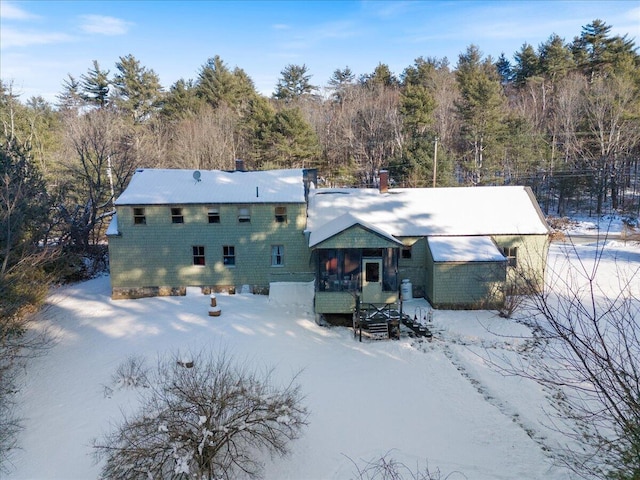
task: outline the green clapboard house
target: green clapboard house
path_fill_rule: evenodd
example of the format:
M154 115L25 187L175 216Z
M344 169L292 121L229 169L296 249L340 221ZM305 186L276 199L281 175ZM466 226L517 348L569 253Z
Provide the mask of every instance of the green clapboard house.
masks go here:
M425 297L435 308L491 308L502 304L506 290L518 287L523 278L530 285L542 285L549 240L549 229L530 189L523 187L499 187L388 189L388 172L380 171L380 188L316 188L316 170L296 169L247 172L239 161L235 171L205 171L149 169L137 170L127 188L116 201L116 213L108 229L112 291L113 298L134 298L146 296L184 294L187 286L198 286L215 291L230 291L247 285L253 293L267 293L276 282L315 282L315 313L352 313L358 297L364 303L395 303L402 297Z

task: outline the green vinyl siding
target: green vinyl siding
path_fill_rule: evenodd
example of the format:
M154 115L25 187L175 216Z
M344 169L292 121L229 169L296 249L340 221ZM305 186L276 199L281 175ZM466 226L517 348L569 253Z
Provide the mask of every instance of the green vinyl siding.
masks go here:
M426 254L426 267L425 271L426 297L434 308L453 309L463 309L494 308L501 305L504 300L502 289L506 276L506 269L505 262L435 262L427 243Z
M502 288L505 278L505 268L504 263L490 262L471 262L465 263L443 262L436 262L433 266L433 278L430 302L437 308L488 308L500 305L503 301Z
M266 286L272 281L295 281L310 280L309 250L303 232L306 220L305 204L287 204L288 222L275 222L274 204L254 204L250 206L251 223L239 223L237 217L237 204L220 204L220 223L209 223L208 217L209 205L142 206L145 210L146 224L134 224L133 207L118 206L118 224L120 235L109 238L111 278L113 288L131 288L153 286L167 286L172 287L196 285L207 286L235 286L244 284ZM285 245L284 264L276 268L271 265L271 245ZM233 267L223 265L223 249L225 245L235 246L236 263ZM193 249L195 245L204 247L205 266L193 265ZM171 208L181 208L184 222L179 224L172 223Z
M316 292L314 309L316 313L321 314L325 313L342 314L348 314L354 312L355 308L355 294L348 292ZM398 300L398 294L395 292L382 292L383 296L380 303L396 303Z
M399 244L359 225L354 225L314 246L314 249L320 248L325 249L364 248L399 248Z
M519 287L526 278L528 285L535 285L542 287L544 280L544 275L550 240L548 235L511 235L509 236L497 236L493 237L499 249L503 250L506 247L517 249L517 267L509 267L507 270L507 285L511 287L515 287L515 292L528 293L525 288L524 290Z
M401 239L404 245L411 247L411 259L403 258L401 254L398 261L398 279L400 283L404 279L409 279L413 287L413 292L416 297L423 297L425 294L425 268L427 261L427 241L425 237L406 237Z

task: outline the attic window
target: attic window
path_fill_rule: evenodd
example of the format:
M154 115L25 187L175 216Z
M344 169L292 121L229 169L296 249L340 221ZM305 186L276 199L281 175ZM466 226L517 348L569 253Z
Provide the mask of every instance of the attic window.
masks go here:
M503 250L504 254L507 259L507 265L510 267L517 267L517 247L504 247Z
M220 211L219 207L210 207L208 210L208 222L209 224L216 223L220 223Z
M276 206L275 209L275 221L278 223L287 223L287 207L285 206Z
M250 209L248 206L239 206L238 209L238 222L241 223L250 223L251 220Z
M180 224L184 223L184 219L182 211L182 208L171 208L171 219L172 223L176 224Z
M134 224L137 225L142 225L146 224L146 220L145 209L143 208L133 208L133 214Z

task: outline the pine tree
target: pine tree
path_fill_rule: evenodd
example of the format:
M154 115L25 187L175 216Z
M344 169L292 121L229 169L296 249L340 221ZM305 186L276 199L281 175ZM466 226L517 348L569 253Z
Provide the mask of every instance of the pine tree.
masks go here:
M89 105L93 105L102 108L106 106L108 102L111 82L108 76L110 72L102 70L101 69L97 60L93 60L93 68L88 70L86 74L81 75L80 79L81 95L83 100Z
M372 74L362 76L360 80L361 84L374 88L379 86L386 87L395 87L399 85L399 81L391 71L388 65L383 63L379 63L374 70Z
M287 101L287 102L305 97L311 96L319 88L309 83L312 75L308 73L308 69L305 64L301 65L289 64L281 71L281 77L278 81L274 95L275 99Z
M321 151L315 131L303 116L299 108L294 107L281 110L275 116L270 130L271 155L271 161L282 168L304 168L314 166L318 160Z
M507 85L511 83L514 79L513 68L510 62L507 58L503 51L495 64L495 66L497 71L500 76L502 85Z
M606 76L622 68L627 70L637 68L639 64L634 42L626 36L610 36L611 27L601 20L597 19L588 25L583 27L581 35L575 38L571 48L576 64L592 82L596 76Z
M329 80L328 83L333 92L332 97L341 105L346 99L348 95L348 91L354 86L355 79L355 75L347 65L344 69L336 69Z
M500 123L504 101L498 73L490 58L482 62L482 54L476 45L470 45L464 54L460 54L457 66L456 77L460 89L461 99L456 105L458 114L461 120L461 132L465 148L463 154L467 159L471 176L470 181L474 184L484 183L484 174L489 171L487 163L487 149L495 146L497 134L500 128ZM496 161L495 157L489 156L489 160Z
M195 115L200 109L205 102L197 96L196 89L192 80L185 81L184 79L180 79L171 86L168 93L164 97L160 113L163 118L169 120L175 120L184 118L188 116Z
M528 79L537 76L540 70L538 57L535 51L531 45L525 42L521 48L521 50L514 55L515 63L512 70L514 82L517 86L521 86L525 84Z
M138 123L149 117L152 112L158 108L162 93L162 89L158 75L153 71L141 66L139 61L131 54L120 58L116 65L118 72L114 77L113 82L116 97L115 102L118 108L126 112L133 118L134 122Z
M57 95L58 103L58 108L63 112L76 112L85 103L82 97L80 81L70 74L67 77L63 82L63 91Z
M253 83L249 76L241 69L236 68L232 71L229 69L218 55L209 59L201 69L199 75L196 87L196 92L197 96L216 109L223 103L236 110L238 113L245 108L249 100L257 94Z
M562 38L554 34L545 42L539 46L538 50L540 73L554 82L559 79L565 77L575 66L571 51Z

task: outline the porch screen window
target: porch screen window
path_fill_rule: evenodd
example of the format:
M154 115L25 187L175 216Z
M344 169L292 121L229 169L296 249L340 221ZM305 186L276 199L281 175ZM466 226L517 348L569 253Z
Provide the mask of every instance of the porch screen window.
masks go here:
M193 251L193 265L197 265L204 266L205 264L205 250L204 246L194 246L192 247Z
M219 207L210 207L208 210L208 223L211 224L220 223L220 212Z
M278 223L287 223L287 207L285 206L278 206L276 207L275 208L275 221Z
M318 251L318 263L319 280L316 287L321 291L356 291L359 289L361 274L361 264L362 258L360 250L356 249L324 249Z
M517 247L504 247L503 250L504 254L507 259L507 265L510 267L517 267Z
M184 223L184 218L182 210L182 208L171 208L171 219L172 223L176 224L180 224Z
M398 287L398 258L399 254L398 249L391 248L383 249L383 291L397 291Z
M284 245L273 245L271 252L271 266L284 266Z
M241 223L250 223L251 219L250 210L248 206L242 206L238 207L238 222Z
M146 220L145 209L143 208L134 208L133 210L133 214L134 224L137 225L142 225L146 224Z
M235 266L236 259L235 252L235 247L233 246L225 245L227 246L223 246L223 264L226 266Z

